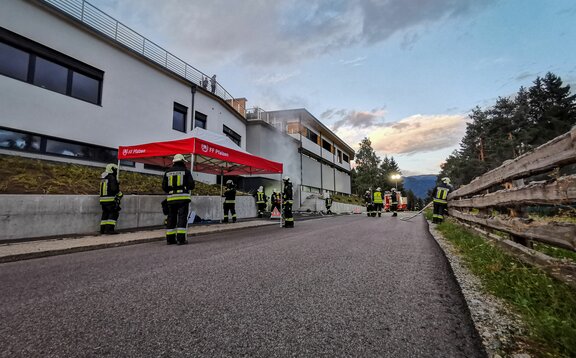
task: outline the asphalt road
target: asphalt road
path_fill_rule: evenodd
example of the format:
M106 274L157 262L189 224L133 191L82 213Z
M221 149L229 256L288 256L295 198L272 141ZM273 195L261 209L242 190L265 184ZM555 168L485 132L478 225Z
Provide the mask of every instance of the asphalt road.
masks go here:
M296 222L296 228L263 227L195 237L185 246L170 246L157 242L10 263L0 264L0 357L216 357L239 356L266 357L486 357L455 280L441 251L427 230L425 221L420 217L408 222L389 217L377 218L355 215Z

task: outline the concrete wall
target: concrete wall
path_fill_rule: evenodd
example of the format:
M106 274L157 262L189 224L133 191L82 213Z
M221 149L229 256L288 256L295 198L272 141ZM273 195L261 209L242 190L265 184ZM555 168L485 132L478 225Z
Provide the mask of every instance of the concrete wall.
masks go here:
M99 229L101 210L98 196L90 195L0 195L0 241L18 239L60 235L83 234L95 234ZM122 201L120 216L118 222L118 229L132 229L162 225L164 220L160 203L165 197L161 195L126 195ZM222 203L223 198L212 196L193 196L191 207L201 218L217 220L223 218ZM238 196L236 200L236 210L238 219L257 217L256 208L253 196Z

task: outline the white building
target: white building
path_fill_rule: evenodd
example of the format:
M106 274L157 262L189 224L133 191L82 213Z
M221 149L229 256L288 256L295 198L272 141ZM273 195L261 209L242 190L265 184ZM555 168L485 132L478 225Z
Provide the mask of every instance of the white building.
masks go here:
M279 157L265 145L269 134L259 122L246 119L245 98L235 99L210 77L99 10L83 0L2 0L0 4L0 153L100 166L116 160L118 146L186 138L188 133L196 126L227 135L242 148L254 154L273 160L284 162L288 173L303 185L302 190L350 193L349 161L355 152L305 110L269 112L275 122L282 112L293 115L282 130L273 132L277 142L289 141L293 150ZM122 169L158 173L158 169L127 162ZM317 137L315 146L303 130L294 132L294 118ZM215 176L194 174L196 178L209 183L218 181ZM299 166L290 162L298 157Z

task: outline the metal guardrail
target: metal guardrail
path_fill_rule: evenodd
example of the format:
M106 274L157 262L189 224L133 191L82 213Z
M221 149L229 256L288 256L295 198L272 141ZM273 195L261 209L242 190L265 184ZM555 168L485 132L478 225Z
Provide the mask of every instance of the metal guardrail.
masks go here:
M36 0L48 5L59 12L71 17L101 34L117 42L127 48L141 55L175 74L208 90L227 101L235 110L244 115L245 109L242 104L235 100L217 81L213 81L211 77L202 72L138 33L100 10L91 4L84 0Z

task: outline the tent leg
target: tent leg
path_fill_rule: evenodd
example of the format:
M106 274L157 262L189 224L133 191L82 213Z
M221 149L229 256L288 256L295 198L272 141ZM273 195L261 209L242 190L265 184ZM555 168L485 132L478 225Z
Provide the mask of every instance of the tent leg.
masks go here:
M220 193L221 203L221 208L223 208L223 202L224 204L223 195L223 172L221 169L221 184L220 189L221 189Z
M283 182L282 178L283 174L282 172L280 175L280 185L281 183L280 192L280 202L281 206L280 207L281 212L280 223L280 228L282 228L284 223L283 224L284 219L284 215L283 210L284 212L283 205L283 190L284 190L283 186Z

